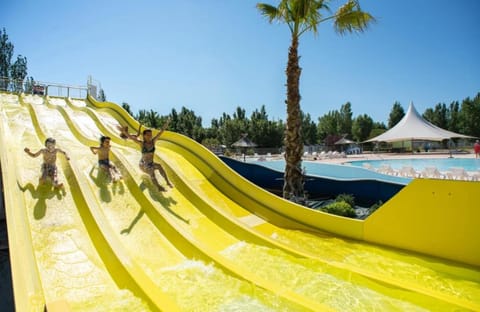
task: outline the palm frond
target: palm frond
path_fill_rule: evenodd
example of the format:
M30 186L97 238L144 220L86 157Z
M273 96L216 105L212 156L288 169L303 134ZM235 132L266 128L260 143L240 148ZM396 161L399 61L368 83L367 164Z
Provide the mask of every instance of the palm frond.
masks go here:
M268 19L271 24L274 20L278 20L282 21L283 17L279 9L276 7L266 3L257 3L256 7L260 12L260 13Z
M334 17L335 20L334 25L335 30L340 34L351 33L356 31L358 32L362 32L368 27L370 23L375 22L375 18L368 13L362 11L359 4L357 0L349 0L348 2L339 8Z

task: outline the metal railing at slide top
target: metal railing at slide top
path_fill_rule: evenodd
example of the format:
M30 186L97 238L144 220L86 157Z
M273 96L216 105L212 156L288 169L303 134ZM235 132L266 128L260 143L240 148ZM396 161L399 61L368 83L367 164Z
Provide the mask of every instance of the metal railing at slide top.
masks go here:
M22 80L24 81L9 79L11 78L0 77L0 91L3 91L15 93L19 93L36 94L42 96L47 96L45 95L54 96L76 98L82 99L86 98L89 93L89 89L88 86L79 86L64 84L48 82L36 81L30 82L32 81Z

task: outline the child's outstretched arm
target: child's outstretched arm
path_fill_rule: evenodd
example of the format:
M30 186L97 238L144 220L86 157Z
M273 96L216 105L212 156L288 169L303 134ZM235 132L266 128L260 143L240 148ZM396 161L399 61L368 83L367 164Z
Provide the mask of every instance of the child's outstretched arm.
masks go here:
M127 138L132 140L137 143L139 144L143 143L137 137L137 135L133 135L129 133L128 132L128 126L124 127L120 126L118 126L118 129L121 130L121 137L127 139Z
M117 128L120 132L120 137L124 139L128 139L128 126L123 126L119 124L118 126L117 124Z
M99 149L98 147L90 147L90 149L93 154L97 154L97 153Z
M33 157L37 157L42 153L42 149L36 152L37 153L32 153L28 147L25 147L24 150L29 156Z
M139 127L137 131L136 137L137 135L137 137L140 136L141 132L142 125L140 122Z
M168 127L171 120L169 117L166 122L164 124L160 131L154 136L152 140L154 141L158 140L158 139L166 129Z

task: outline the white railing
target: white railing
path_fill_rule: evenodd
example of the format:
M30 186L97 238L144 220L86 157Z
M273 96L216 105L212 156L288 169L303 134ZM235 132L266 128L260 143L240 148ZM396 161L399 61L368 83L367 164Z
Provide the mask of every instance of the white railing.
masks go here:
M60 97L81 98L86 98L89 93L89 88L86 86L79 86L56 83L37 81L31 81L27 80L27 79L23 81L0 77L0 91L5 91L15 93L25 93L36 94L42 96L56 96Z

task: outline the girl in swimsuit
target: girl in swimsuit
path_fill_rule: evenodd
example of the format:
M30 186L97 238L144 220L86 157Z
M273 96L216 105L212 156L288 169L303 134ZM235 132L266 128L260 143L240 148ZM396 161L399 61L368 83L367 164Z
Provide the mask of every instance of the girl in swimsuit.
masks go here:
M156 169L164 179L169 187L173 187L168 178L165 171L161 165L161 164L154 162L155 143L159 138L163 132L169 125L170 120L169 118L160 131L153 137L152 130L148 129L144 130L142 134L142 140L137 138L137 136L129 134L122 126L122 135L128 137L141 146L142 157L139 164L140 169L151 177L152 181L155 185L160 191L165 191L165 188L161 186L156 178L155 173Z
M63 153L68 161L69 159L66 153L62 150L55 147L56 141L52 138L47 138L45 142L46 148L41 149L35 153L32 153L29 148L25 147L24 151L31 157L37 157L42 154L43 156L43 163L41 167L41 171L42 173L39 179L39 184L43 184L48 180L46 179L51 179L55 188L59 188L63 187L63 183L59 183L57 175L57 167L56 165L57 153Z

